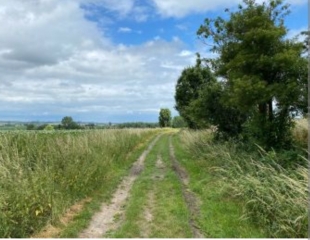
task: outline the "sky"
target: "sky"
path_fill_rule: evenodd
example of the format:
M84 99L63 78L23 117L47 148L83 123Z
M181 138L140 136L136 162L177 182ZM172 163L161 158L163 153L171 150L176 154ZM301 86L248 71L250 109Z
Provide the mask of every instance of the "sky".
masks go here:
M60 121L65 116L72 116L75 121L94 122L157 122L160 108L169 108L174 116L178 115L175 109L174 93L177 80L184 68L194 65L196 57L195 53L199 52L204 57L214 56L195 34L206 17L211 18L225 15L224 8L235 8L241 0L86 0L0 0L0 121ZM291 14L286 18L286 25L289 30L288 37L296 36L299 32L308 29L307 0L286 0L290 5Z

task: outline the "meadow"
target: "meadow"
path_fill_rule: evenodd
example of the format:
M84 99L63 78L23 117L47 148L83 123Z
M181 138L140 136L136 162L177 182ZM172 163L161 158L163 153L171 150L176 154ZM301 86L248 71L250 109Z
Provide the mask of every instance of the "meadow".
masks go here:
M207 182L217 186L216 193L221 192L221 199L225 199L231 203L236 202L243 204L241 218L263 228L268 237L287 238L306 238L308 235L308 198L309 194L308 185L308 162L306 149L301 149L299 154L295 152L279 152L271 151L267 152L258 146L256 151L247 151L237 143L232 142L214 142L212 139L212 133L208 130L203 131L182 131L179 137L185 147L186 151L191 155L195 165L199 167L197 174L211 177ZM296 143L301 146L307 146L307 139L308 133L307 122L304 120L296 123L293 133ZM197 192L206 191L210 192L213 186L207 186L206 176L200 181L204 181L205 186L197 184L193 187ZM183 163L186 165L191 165L188 163ZM206 223L201 223L202 227Z
M103 130L81 131L0 131L0 237L4 238L11 237L28 237L35 233L48 223L55 223L68 207L80 200L90 196L100 189L107 188L110 183L117 180L120 176L126 172L135 159L130 159L130 153L141 143L155 134L157 130L127 130Z

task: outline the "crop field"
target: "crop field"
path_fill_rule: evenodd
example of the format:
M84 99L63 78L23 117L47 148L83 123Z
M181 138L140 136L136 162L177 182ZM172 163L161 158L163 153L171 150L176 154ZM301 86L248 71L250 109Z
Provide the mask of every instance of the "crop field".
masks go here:
M4 131L0 133L0 237L28 237L46 224L55 222L64 211L75 202L88 196L109 184L122 174L131 163L128 154L140 143L154 134L157 130L97 130L95 131L58 131L52 132L14 131L8 132Z

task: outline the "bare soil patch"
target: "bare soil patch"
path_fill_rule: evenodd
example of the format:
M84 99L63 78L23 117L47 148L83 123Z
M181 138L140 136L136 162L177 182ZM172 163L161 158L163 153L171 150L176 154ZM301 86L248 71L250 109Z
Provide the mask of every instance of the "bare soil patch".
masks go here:
M121 222L115 219L122 219L124 214L124 207L130 191L133 184L136 179L139 175L143 169L144 165L144 161L147 155L151 150L161 135L158 135L133 165L128 176L124 178L113 195L111 203L103 203L99 212L94 215L90 223L89 227L80 233L79 238L99 238L103 235L109 231L112 231L116 229L120 226Z
M189 222L194 238L204 238L204 236L199 229L199 228L195 223L194 219L199 213L198 200L194 194L193 192L192 192L188 189L189 179L188 175L185 169L181 167L175 156L175 154L170 135L169 142L170 156L172 163L173 168L174 170L177 174L182 184L182 192L191 216Z
M67 226L72 220L74 217L78 215L78 214L83 208L85 204L86 203L91 201L91 198L87 198L78 202L69 208L66 212L59 220L61 224L59 227L49 224L45 227L38 233L32 236L31 238L50 238L57 237L60 233L63 227Z

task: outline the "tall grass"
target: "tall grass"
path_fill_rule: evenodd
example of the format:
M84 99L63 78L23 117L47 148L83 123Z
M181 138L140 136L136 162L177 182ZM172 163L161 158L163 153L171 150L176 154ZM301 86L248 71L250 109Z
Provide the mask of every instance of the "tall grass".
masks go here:
M34 132L21 131L9 132L0 132L0 237L28 237L49 222L56 221L61 214L73 203L89 195L100 188L104 182L108 182L118 171L125 171L126 156L141 141L155 132L154 130L97 130L92 131Z
M224 179L232 196L244 202L244 219L250 220L264 227L271 237L291 237L296 238L303 237L307 237L308 225L307 213L308 209L308 172L305 164L292 169L285 169L279 163L281 160L276 152L266 152L258 147L258 154L244 152L233 143L215 143L210 140L210 133L206 132L192 132L184 131L181 136L188 150L198 158L202 158L211 162L213 167L210 170L217 176ZM300 156L299 162L308 160Z
M308 131L309 126L308 119L302 118L304 119L301 119L295 120L295 125L292 132L294 138L296 142L298 142L302 147L307 148L308 140Z

